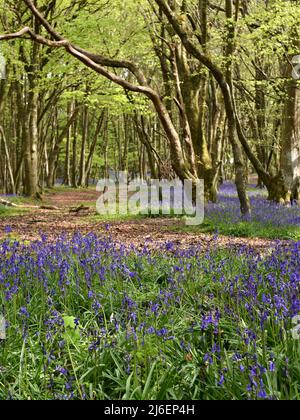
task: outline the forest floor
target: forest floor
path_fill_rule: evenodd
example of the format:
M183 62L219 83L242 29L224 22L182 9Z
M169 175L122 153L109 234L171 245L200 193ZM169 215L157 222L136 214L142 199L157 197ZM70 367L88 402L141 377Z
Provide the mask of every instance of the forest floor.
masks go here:
M167 242L172 242L175 247L186 248L193 246L202 249L208 249L214 246L221 248L241 248L246 247L251 248L262 254L269 253L276 245L276 241L270 239L227 236L197 231L186 231L183 219L163 217L149 218L138 216L128 216L109 218L96 215L95 204L100 194L93 190L66 190L58 189L44 195L44 204L57 207L57 210L44 210L33 208L25 211L20 214L8 215L0 218L0 239L6 237L9 230L11 236L21 240L35 240L40 238L43 233L50 241L62 235L72 236L76 232L83 234L93 233L99 235L111 236L112 241L128 246L133 245L139 249L146 244L150 247L156 248ZM85 212L71 213L70 209L75 209L82 205L86 207Z

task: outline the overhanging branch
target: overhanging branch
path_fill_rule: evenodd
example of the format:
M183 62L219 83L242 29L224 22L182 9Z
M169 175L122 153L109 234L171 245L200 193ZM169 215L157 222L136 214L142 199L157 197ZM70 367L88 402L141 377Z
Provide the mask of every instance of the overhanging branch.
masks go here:
M95 62L90 56L90 54L80 51L67 40L59 36L59 40L52 41L40 35L35 34L30 27L26 27L21 30L17 32L8 34L0 35L0 41L9 40L20 38L27 39L31 39L36 42L40 44L48 46L54 48L59 48L63 47L72 55L78 59L82 62L88 67L110 80L128 90L135 92L144 94L150 98L157 96L158 94L148 86L141 86L135 85L129 82L125 79L113 73L106 69L101 65ZM27 34L30 37L26 37Z
M106 67L121 68L125 68L129 70L136 78L139 84L143 86L147 86L147 79L136 63L131 62L126 60L119 60L111 59L107 57L87 51L76 45L70 43L73 49L77 50L80 53L89 58L95 63ZM42 14L35 6L31 0L23 0L23 1L31 11L36 18L46 30L51 37L56 41L64 41L64 39L51 25L45 18Z

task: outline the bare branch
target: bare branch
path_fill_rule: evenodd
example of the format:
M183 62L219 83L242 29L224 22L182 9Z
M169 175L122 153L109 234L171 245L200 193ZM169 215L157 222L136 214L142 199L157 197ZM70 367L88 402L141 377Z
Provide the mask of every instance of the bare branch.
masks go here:
M65 47L70 44L69 41L65 40L57 41L52 41L47 39L42 36L38 35L33 32L31 28L27 27L26 27L21 30L15 33L0 35L0 41L9 40L20 38L27 39L32 39L38 43L51 47ZM29 34L29 37L25 37L26 34Z
M31 31L29 27L26 27L21 30L15 33L6 34L2 35L0 35L0 41L5 40L10 40L23 37L25 35Z

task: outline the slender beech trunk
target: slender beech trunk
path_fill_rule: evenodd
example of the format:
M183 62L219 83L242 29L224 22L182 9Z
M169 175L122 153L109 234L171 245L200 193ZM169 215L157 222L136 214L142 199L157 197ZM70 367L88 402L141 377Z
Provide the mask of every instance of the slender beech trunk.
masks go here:
M233 0L226 0L226 13L228 29L226 51L227 63L226 76L227 88L229 92L228 98L225 98L225 106L227 110L228 126L228 132L229 140L231 144L233 153L235 169L235 180L243 217L248 218L251 214L251 208L249 198L246 189L245 162L242 148L236 137L236 120L232 101L234 97L232 75L232 61L235 48L235 26L233 8Z
M4 131L2 126L0 126L0 134L2 137L3 142L4 146L5 156L7 164L8 171L10 183L10 189L6 192L10 192L13 194L17 193L16 192L14 179L13 172L11 164L11 159L9 151L7 142Z
M78 185L77 180L77 130L78 124L76 119L73 124L73 132L72 151L72 179L71 177L72 182L72 186L73 188L77 188Z
M106 110L102 111L100 116L98 119L95 131L93 140L90 147L89 153L86 164L85 166L86 170L85 178L88 179L91 172L93 159L97 144L101 130L102 129Z
M35 74L34 69L36 64L32 62L32 72L28 73L29 88L27 112L25 127L24 167L24 192L26 196L37 196L39 191L38 184L38 155L37 151L38 147L38 94L36 91L36 79L37 75ZM39 45L33 44L33 55L35 61L37 59L38 49Z
M86 159L86 151L89 132L89 114L87 105L86 104L83 108L82 121L82 134L81 153L80 157L79 178L79 185L80 187L84 187L88 181L87 179L86 181L86 169L85 165Z
M278 179L277 185L274 185L274 191L275 199L288 203L293 199L299 200L299 192L296 191L296 196L294 193L295 186L299 183L300 177L300 95L298 82L291 77L291 68L289 64L287 64L284 69L283 73L286 78L286 92L287 92L285 105L284 106L282 120L282 133L280 161L280 166L281 170Z

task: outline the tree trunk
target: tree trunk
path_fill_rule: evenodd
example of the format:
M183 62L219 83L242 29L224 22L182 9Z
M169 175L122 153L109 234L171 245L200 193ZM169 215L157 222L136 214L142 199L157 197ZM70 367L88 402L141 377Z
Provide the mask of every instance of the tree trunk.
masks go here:
M79 185L80 187L84 187L88 181L87 179L86 181L86 169L85 165L86 157L86 150L89 131L89 120L88 107L85 105L83 109L83 122L82 135L81 154L80 158L79 177Z
M33 197L38 195L38 156L37 152L38 142L38 94L35 90L36 86L35 80L36 76L35 73L28 75L29 85L29 89L27 113L25 125L24 170L25 180L24 189L24 195ZM37 54L36 45L33 46L34 54Z
M232 61L235 48L235 24L233 21L233 0L226 0L226 16L228 20L228 30L226 51L227 63L226 78L228 94L224 99L227 112L228 124L228 136L232 147L235 167L235 181L240 202L242 216L246 219L251 216L251 207L246 188L246 178L244 157L242 149L236 138L236 119L234 109L234 97L232 77ZM225 93L225 86L224 91Z
M5 156L7 163L8 172L9 176L10 184L10 189L7 190L7 192L9 192L13 194L17 193L16 192L14 179L13 172L11 164L11 160L9 152L8 146L3 128L4 127L0 126L0 134L1 134L4 146Z
M282 144L280 160L281 172L285 188L281 188L280 194L283 195L279 198L287 203L293 198L292 194L295 183L300 179L300 94L298 82L291 77L291 71L289 63L286 67L284 74L288 78L287 85L287 91L286 100L283 111L282 126ZM277 201L279 197L276 197Z

